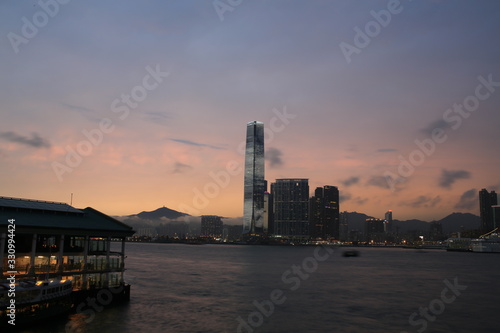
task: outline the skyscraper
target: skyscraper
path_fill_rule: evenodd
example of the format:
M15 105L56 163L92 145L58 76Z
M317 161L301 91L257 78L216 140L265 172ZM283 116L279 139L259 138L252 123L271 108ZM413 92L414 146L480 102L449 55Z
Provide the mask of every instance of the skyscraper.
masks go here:
M274 234L294 238L300 238L304 239L309 237L310 230L309 229L308 209L309 203L309 190L308 179L277 179L275 183L271 184L271 193L273 197L274 215Z
M253 121L247 124L246 148L245 155L244 195L244 211L243 234L262 234L264 231L264 194L265 190L264 169L264 126L263 122Z
M371 241L378 242L382 242L384 239L384 220L373 218L369 218L365 220L365 240L369 242Z
M497 195L495 191L488 192L486 189L482 189L479 193L480 212L481 226L481 231L488 232L494 229L493 212L492 206L498 205L498 200Z
M339 192L336 186L325 186L316 188L314 196L310 198L310 229L312 237L326 239L330 238L339 239Z
M342 212L344 213L340 213L339 222L339 240L342 241L348 241L349 237L349 213L346 211Z
M385 232L387 233L391 233L392 231L393 220L392 215L392 210L388 210L385 214Z

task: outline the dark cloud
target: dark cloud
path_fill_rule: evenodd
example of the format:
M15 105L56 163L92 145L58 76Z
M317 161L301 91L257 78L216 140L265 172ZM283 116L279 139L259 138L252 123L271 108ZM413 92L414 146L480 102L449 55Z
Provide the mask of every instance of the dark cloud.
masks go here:
M200 147L206 147L208 148L220 150L224 150L225 148L220 147L206 144L199 143L187 140L181 139L169 139L172 141L188 145Z
M356 176L352 176L354 177L351 177L342 181L341 180L341 184L347 187L348 187L355 184L359 183L360 178Z
M394 152L398 151L398 149L388 148L381 148L383 149L378 149L377 152L383 152L381 153L390 152Z
M163 124L172 119L172 117L170 113L166 112L143 112L143 119L149 122L152 122L156 124Z
M99 116L95 110L89 109L85 107L70 104L64 103L60 104L69 109L77 112L83 117L89 121L96 123L97 123L101 122L102 118L100 117Z
M177 162L174 164L174 168L172 172L173 173L183 173L188 170L191 169L192 169L192 167L186 164L180 163L181 162Z
M276 148L269 148L265 153L265 158L268 162L269 160L269 165L271 168L278 167L282 166L284 163L282 159L282 155L283 155L282 151Z
M421 132L427 135L431 136L434 130L436 129L447 130L451 128L451 124L442 119L439 119L432 122L427 126L426 127L421 129L420 132Z
M439 196L434 197L426 196L420 195L422 196L419 196L414 200L410 202L406 203L402 203L402 205L407 206L409 206L415 208L427 208L434 207L441 201L441 197Z
M37 133L32 133L30 137L24 136L11 131L5 132L0 132L0 138L4 139L4 140L25 145L36 148L50 148L51 144L47 140L43 138Z
M391 189L390 184L393 184L397 181L392 179L393 178L389 176L383 177L385 176L372 176L367 182L366 184L369 185L378 187L386 189Z
M70 104L64 103L60 103L64 106L75 111L77 111L81 113L93 113L96 111L87 108Z
M479 206L478 191L478 190L473 188L473 189L464 192L457 203L454 207L458 209L469 210L477 208Z
M451 170L453 171L443 169L441 175L439 179L439 186L444 188L448 188L449 189L457 180L462 179L469 179L471 175L470 172L463 170Z
M363 205L370 200L367 198L366 198L357 197L353 199L354 203L357 205Z
M351 199L352 197L352 195L348 193L344 192L341 192L339 196L339 199L341 203L342 203Z

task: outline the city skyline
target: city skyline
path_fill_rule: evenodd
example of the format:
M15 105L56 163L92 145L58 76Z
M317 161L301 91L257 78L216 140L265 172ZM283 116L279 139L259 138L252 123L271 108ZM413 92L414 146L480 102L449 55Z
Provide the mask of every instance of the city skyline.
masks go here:
M500 141L500 46L494 42L500 29L499 4L493 1L474 2L462 1L403 1L395 8L388 8L388 1L358 2L244 2L231 11L217 12L212 3L151 1L141 4L125 2L119 6L89 1L59 4L56 12L37 3L7 2L0 3L1 100L0 147L0 195L71 203L77 207L93 207L107 214L122 216L165 206L194 215L243 216L245 139L243 125L255 118L263 122L266 129L266 179L308 178L310 190L327 184L339 188L341 210L362 212L382 218L385 212L392 209L396 219L437 220L453 212L479 213L478 190L500 191L499 160L495 143Z

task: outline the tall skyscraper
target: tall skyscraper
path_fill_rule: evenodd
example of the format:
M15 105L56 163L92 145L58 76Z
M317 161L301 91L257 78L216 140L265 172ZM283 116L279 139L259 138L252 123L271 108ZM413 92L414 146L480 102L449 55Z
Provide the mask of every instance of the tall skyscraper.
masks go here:
M343 211L345 212L340 213L339 222L339 240L342 241L348 241L349 239L349 214L347 211Z
M257 121L247 123L246 147L245 156L244 194L244 211L243 234L263 234L264 230L264 196L265 190L264 167L264 123Z
M277 179L276 182L271 184L271 193L273 198L274 214L274 234L284 236L291 238L299 238L304 239L309 238L310 231L309 226L308 210L309 206L309 190L308 179Z
M339 192L336 186L325 186L316 188L314 196L310 198L310 229L312 237L326 239L330 238L339 239Z
M486 189L482 189L479 193L480 212L481 226L481 231L488 232L494 229L493 212L492 206L498 205L498 200L497 195L495 191L488 192Z

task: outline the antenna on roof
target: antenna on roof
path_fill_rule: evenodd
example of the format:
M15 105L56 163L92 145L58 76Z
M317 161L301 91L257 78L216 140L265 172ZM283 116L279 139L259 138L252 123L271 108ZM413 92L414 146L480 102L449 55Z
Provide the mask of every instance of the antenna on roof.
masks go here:
M72 192L71 195L70 206L72 206L73 194Z

